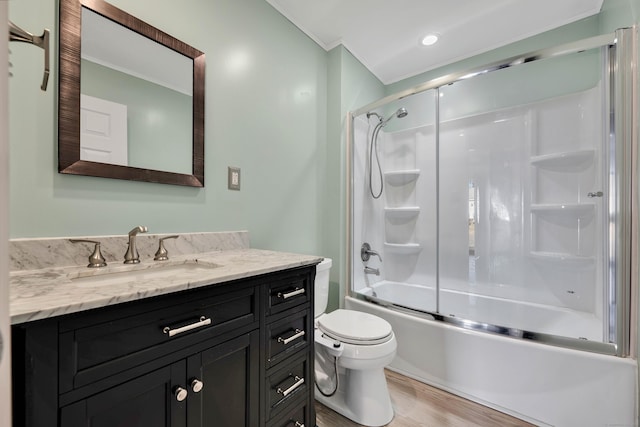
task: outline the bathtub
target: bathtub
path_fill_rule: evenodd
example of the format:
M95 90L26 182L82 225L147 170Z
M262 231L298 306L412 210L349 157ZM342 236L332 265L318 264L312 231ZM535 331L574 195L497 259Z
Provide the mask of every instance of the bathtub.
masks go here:
M564 337L601 342L603 337L603 321L590 313L553 306L482 295L450 289L440 289L440 312L445 315L493 325L507 326L513 329ZM434 287L383 280L357 291L364 296L372 296L374 292L377 299L412 309L435 312L436 293Z
M520 339L467 329L413 315L347 295L344 308L370 313L382 317L391 324L398 342L397 354L389 368L394 371L541 426L575 427L604 426L631 427L637 425L635 393L637 373L637 365L635 360L548 345ZM415 302L418 296L406 294L406 302ZM381 287L375 292L379 296L385 289ZM405 291L417 291L409 287Z

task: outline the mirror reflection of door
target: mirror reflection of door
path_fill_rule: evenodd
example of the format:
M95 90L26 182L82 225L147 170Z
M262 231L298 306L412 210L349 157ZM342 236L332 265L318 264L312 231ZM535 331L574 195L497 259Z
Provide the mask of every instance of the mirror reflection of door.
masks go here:
M80 120L81 148L80 158L83 160L128 166L127 117L127 106L82 94L81 99L81 116Z

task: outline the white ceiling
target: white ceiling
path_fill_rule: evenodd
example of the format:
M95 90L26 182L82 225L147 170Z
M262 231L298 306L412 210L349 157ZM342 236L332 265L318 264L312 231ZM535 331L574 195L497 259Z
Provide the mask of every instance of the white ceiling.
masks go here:
M583 18L598 13L604 0L265 0L327 51L342 44L379 79L386 85L461 59L469 57ZM441 39L436 45L429 47L421 46L419 42L427 33L438 33Z

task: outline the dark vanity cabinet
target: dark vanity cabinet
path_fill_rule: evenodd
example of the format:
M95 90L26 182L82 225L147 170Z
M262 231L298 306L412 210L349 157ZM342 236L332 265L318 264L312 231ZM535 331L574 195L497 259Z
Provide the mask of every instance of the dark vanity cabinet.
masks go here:
M315 426L313 402L313 285L315 266L309 266L200 288L13 326L13 372L14 426L109 427L215 426L219 427L260 426Z

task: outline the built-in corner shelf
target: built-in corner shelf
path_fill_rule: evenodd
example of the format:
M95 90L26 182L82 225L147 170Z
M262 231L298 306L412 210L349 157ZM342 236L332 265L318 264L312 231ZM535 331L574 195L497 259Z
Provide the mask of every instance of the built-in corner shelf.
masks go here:
M392 221L399 222L407 222L415 218L419 215L420 211L420 207L387 207L384 209L386 218Z
M541 168L562 171L568 171L581 169L593 163L595 156L595 149L588 149L586 150L568 151L564 152L535 156L530 159L532 165Z
M586 203L584 204L532 204L530 207L530 211L539 215L555 215L572 216L578 218L582 218L592 216L595 212L595 204L591 203Z
M417 243L403 243L405 244L387 243L385 241L384 246L386 250L392 253L407 255L411 255L420 253L422 249L421 245Z
M401 170L386 172L384 174L386 182L390 185L395 186L399 186L408 184L416 181L420 174L420 169L412 169L410 170Z
M582 256L566 253L545 252L535 251L528 254L533 260L548 263L554 263L577 267L590 267L595 265L595 258L588 256Z

